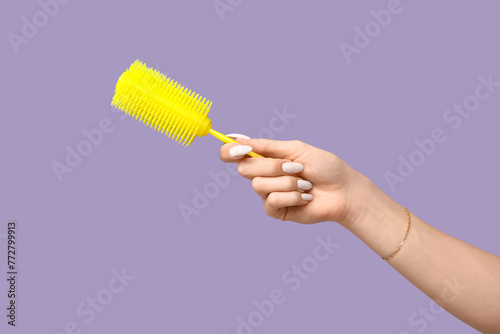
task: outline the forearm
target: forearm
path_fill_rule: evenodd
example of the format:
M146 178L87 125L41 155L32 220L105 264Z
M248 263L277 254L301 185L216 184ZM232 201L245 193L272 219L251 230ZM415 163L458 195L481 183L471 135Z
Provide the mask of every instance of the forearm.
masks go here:
M482 250L439 231L411 214L411 227L406 241L401 250L387 262L418 288L456 317L485 333L500 333L500 257ZM361 175L358 188L354 191L358 205L352 213L350 221L341 223L382 257L388 256L398 247L406 231L408 221L405 209L390 198L365 177Z

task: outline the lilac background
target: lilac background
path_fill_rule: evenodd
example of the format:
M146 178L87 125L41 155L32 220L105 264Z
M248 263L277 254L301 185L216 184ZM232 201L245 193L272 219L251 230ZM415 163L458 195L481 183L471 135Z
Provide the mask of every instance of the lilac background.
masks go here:
M500 92L496 92L456 131L441 120L445 110L474 92L479 74L500 80L499 3L494 1L402 1L403 10L349 65L338 47L342 41L352 43L355 28L371 20L370 11L387 8L387 1L245 1L219 19L211 1L71 1L16 54L7 39L8 32L20 33L23 15L29 18L41 8L37 1L3 2L1 10L1 114L0 237L4 238L8 219L17 219L19 239L18 325L14 330L5 324L6 282L1 280L1 333L62 333L66 322L76 321L84 333L236 333L237 318L253 311L252 301L266 299L273 288L284 290L287 299L254 333L416 333L422 327L409 324L409 315L430 304L428 299L346 230L333 223L308 226L277 221L267 217L248 180L236 176L188 226L179 213L179 203L191 204L194 188L202 189L211 179L209 174L226 168L218 159L219 142L213 138L198 139L186 149L133 120L123 119L109 107L117 78L137 57L214 101L210 114L215 130L256 135L271 122L274 108L297 115L275 139L299 139L336 153L427 222L448 233L494 253L500 254L498 218L499 161L498 157ZM442 127L450 137L393 193L384 179L384 171L396 171L398 155L408 156L415 147L413 140L427 138L435 127ZM103 118L111 119L115 129L60 183L50 166L53 161L64 162L67 144L74 148L83 139L82 130L96 128ZM280 280L283 272L312 254L317 238L329 236L342 246L294 293ZM124 269L136 278L89 324L74 312L77 306L106 287L113 269ZM472 333L476 332L445 312L429 323L424 333ZM0 240L2 277L4 277L5 239Z

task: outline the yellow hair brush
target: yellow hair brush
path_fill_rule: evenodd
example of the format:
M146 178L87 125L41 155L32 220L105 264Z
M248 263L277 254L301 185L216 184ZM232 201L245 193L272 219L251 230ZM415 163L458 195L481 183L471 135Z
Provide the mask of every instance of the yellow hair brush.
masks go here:
M162 133L166 132L169 137L185 146L190 145L196 136L202 137L210 133L225 143L237 143L235 140L211 128L211 122L207 116L212 102L176 82L153 68L148 68L143 62L136 60L118 79L112 105L117 108L138 119ZM249 155L256 157L263 157L251 151Z

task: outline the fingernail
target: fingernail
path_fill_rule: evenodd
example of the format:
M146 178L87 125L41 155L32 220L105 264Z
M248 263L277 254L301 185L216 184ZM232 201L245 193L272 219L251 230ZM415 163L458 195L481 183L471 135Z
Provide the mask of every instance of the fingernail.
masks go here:
M302 164L298 163L291 162L287 162L282 164L282 170L286 173L298 173L304 170L304 166Z
M239 145L231 148L229 152L232 157L238 157L243 156L251 152L252 151L252 147L247 145Z
M306 201L309 201L313 199L313 196L312 195L307 193L302 193L304 194L301 194L302 199Z
M247 136L242 134L241 134L234 133L230 134L225 135L232 138L240 138L247 139L251 139L251 138Z
M313 186L312 183L306 180L297 180L297 183L298 189L305 190L310 190L312 187Z

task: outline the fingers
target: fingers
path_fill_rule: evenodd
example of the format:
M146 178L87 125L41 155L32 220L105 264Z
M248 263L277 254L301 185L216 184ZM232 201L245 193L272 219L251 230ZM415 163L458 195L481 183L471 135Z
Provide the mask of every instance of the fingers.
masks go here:
M292 160L309 148L308 145L298 140L286 141L271 140L258 138L256 139L251 139L247 136L239 134L229 134L228 136L233 138L243 145L251 147L251 151L261 154L265 157L286 159L287 160ZM239 144L226 144L221 147L220 152L220 159L224 162L237 162L248 153L249 148L247 147L239 149L232 149Z
M252 183L253 188L256 193L264 200L268 197L270 193L275 192L290 192L295 191L302 192L306 190L310 190L312 187L312 183L306 180L303 180L293 176L281 176L277 177L257 177L253 178Z
M276 176L281 176L283 175L300 173L305 168L302 164L280 159L266 158L250 158L239 161L238 166L238 171L240 175L246 178L251 179L258 176L263 176L267 177Z
M304 205L308 203L312 199L312 195L295 191L293 192L271 192L264 202L264 209L267 214L272 217L281 217L283 221L285 217L282 217L283 209L288 207Z
M222 162L229 163L236 163L240 161L247 154L251 152L252 150L251 146L246 145L242 145L234 143L227 144L223 144L219 152L219 157Z
M242 138L239 142L245 145L248 145L252 147L254 152L262 155L266 157L278 158L292 160L298 155L304 152L310 146L298 140L286 141L272 140L259 138L255 139L246 139Z
M289 142L260 139L253 140L244 135L236 134L227 135L238 139L238 141L243 143L243 145L235 144L236 143L224 144L221 148L219 153L220 159L224 162L238 163L238 172L244 177L251 179L257 176L277 176L289 174L294 174L302 172L304 167L301 163L291 162L287 159L259 158L241 159L254 150L253 146L244 144L244 142L252 142L264 150L271 145L277 144L278 147L283 145L284 142L289 146L293 146L294 141ZM271 149L267 149L267 153L271 153Z
M252 185L255 191L263 199L265 211L269 216L285 220L290 207L301 206L306 204L313 199L312 195L304 192L313 188L312 183L295 176L304 170L304 165L293 161L301 156L308 149L308 145L299 141L279 141L263 139L251 139L246 136L237 134L228 134L240 143L223 144L219 153L220 159L224 162L238 163L238 173L244 177L252 180ZM264 158L244 157L252 151L261 154Z
M252 147L248 145L242 145L234 143L229 143L231 144L226 144L222 145L221 150L220 148L219 156L222 161L226 163L234 163L240 161L246 155L252 151ZM248 136L240 134L232 133L234 134L228 134L227 136L232 138L236 140L241 139L250 139Z

